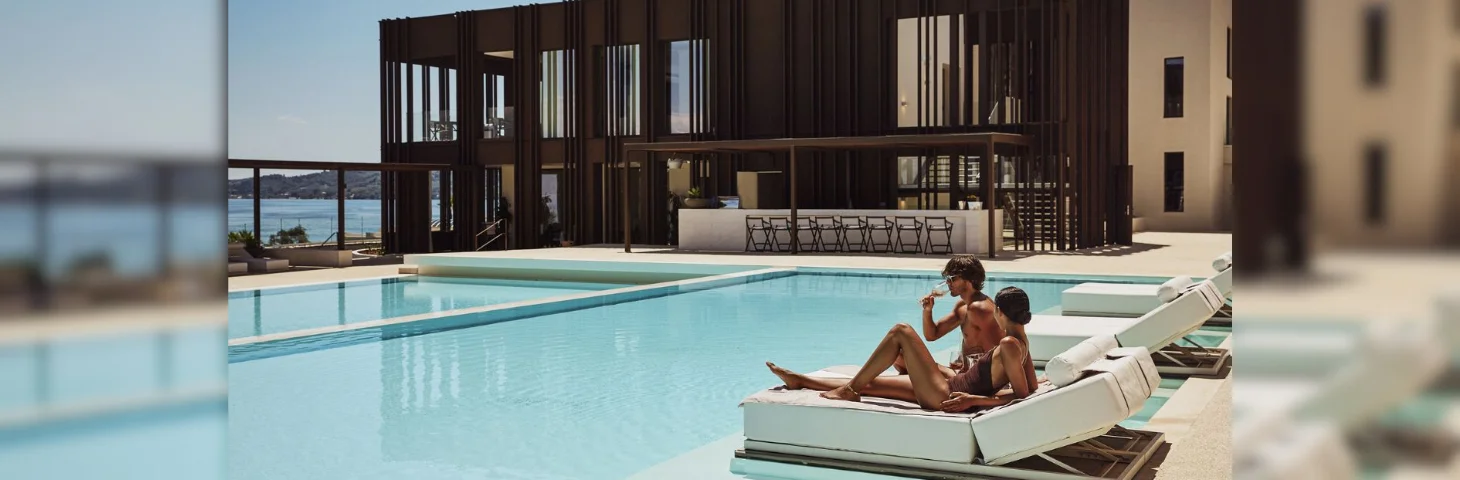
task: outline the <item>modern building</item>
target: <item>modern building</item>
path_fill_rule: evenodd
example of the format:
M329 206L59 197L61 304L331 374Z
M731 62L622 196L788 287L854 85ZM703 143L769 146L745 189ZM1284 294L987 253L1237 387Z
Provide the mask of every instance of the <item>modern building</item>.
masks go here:
M1305 270L1313 251L1327 249L1404 249L1460 246L1460 156L1460 3L1440 0L1233 0L1235 115L1240 194L1234 199L1242 213L1234 253L1244 258L1245 274Z
M1454 138L1459 114L1452 99L1460 76L1460 26L1454 1L1329 0L1307 3L1303 22L1305 67L1302 135L1312 196L1309 203L1315 243L1338 247L1413 247L1436 246L1456 240L1458 166Z
M801 208L905 209L1003 209L1014 249L1061 250L1130 243L1132 213L1155 224L1188 229L1220 228L1219 177L1187 182L1183 212L1152 211L1148 195L1131 193L1150 181L1146 153L1181 148L1187 180L1203 169L1221 170L1222 145L1149 142L1141 136L1141 157L1135 156L1137 108L1163 112L1162 100L1127 97L1149 72L1163 72L1159 58L1182 56L1193 79L1219 65L1220 49L1198 52L1202 38L1183 44L1181 53L1133 48L1135 20L1172 14L1149 0L872 0L836 1L746 0L583 0L381 21L382 163L450 164L462 169L442 173L441 229L431 234L427 173L390 171L382 176L384 240L389 251L472 250L505 197L511 211L511 244L515 249L541 246L544 230L580 244L614 242L624 237L624 210L632 211L627 227L634 243L669 244L675 240L670 195L696 188L711 197L735 198L740 172L785 172L793 156L785 152L733 150L694 154L627 152L625 144L851 137L859 148L819 148L794 155L801 173L788 188ZM914 138L998 132L1019 137L1019 145L943 145ZM1172 129L1218 129L1222 111L1193 100ZM1231 87L1187 80L1185 96L1225 96ZM1153 67L1129 62L1137 56L1158 58ZM630 165L628 182L619 177L624 161Z
M1133 173L1133 213L1138 229L1162 231L1231 231L1232 216L1231 100L1232 90L1230 54L1232 0L1130 0L1130 7L1129 160Z

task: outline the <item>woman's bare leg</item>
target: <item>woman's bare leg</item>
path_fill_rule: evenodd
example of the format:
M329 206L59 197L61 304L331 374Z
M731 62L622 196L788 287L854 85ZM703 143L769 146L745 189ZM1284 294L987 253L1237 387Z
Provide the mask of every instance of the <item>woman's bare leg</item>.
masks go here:
M938 408L949 395L947 379L939 369L931 354L914 328L906 324L898 324L891 329L871 355L865 365L847 384L821 394L824 398L860 401L860 395L856 392L867 387L901 355L908 371L917 402L925 408Z
M901 375L897 376L877 376L870 385L858 391L869 396L902 400L916 403L917 401L910 377ZM841 387L848 383L850 379L825 378L811 377L788 370L767 361L767 367L785 383L788 389L808 389L820 391L828 391Z
M1026 355L1025 347L1014 336L1003 337L998 345L990 355L995 355L990 369L991 379L994 385L1001 385L1007 382L1014 393L1022 398L1033 391L1032 383L1026 374L1026 369L1023 361Z

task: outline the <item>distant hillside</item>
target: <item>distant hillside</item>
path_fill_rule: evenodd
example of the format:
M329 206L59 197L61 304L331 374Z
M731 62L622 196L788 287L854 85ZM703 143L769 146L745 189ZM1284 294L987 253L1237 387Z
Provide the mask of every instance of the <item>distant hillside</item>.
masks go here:
M336 172L331 171L294 176L286 176L277 174L260 176L260 197L264 199L333 199L337 198L336 187ZM371 171L346 171L346 199L380 199L380 173ZM230 198L252 198L253 190L252 178L228 180L228 194ZM433 199L439 198L438 172L431 172L431 195Z

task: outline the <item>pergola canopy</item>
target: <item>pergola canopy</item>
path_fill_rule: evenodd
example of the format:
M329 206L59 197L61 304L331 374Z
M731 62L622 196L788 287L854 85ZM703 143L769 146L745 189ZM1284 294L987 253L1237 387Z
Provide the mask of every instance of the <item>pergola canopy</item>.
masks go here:
M729 140L641 143L624 143L624 151L670 152L691 153L787 151L793 149L846 149L907 148L1005 144L1025 146L1032 145L1029 137L1017 134L991 132L983 133L919 134L879 136L794 138Z

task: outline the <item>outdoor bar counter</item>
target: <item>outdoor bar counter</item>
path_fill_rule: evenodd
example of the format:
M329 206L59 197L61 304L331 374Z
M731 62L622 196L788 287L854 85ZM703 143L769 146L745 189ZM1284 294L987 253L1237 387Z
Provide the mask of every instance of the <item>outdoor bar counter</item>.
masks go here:
M746 217L790 217L792 209L761 210L725 208L715 209L687 209L679 209L678 247L683 250L727 252L746 252L747 225ZM991 210L852 210L796 209L796 216L804 221L816 217L843 217L844 222L851 222L854 217L873 218L880 217L892 222L895 217L914 217L925 223L920 243L926 245L928 241L927 218L943 217L952 223L950 241L952 253L987 255L989 251L989 226L986 222ZM995 219L993 241L995 252L1002 248L1003 233L1002 210L994 210ZM813 231L802 229L797 232L803 242L811 243ZM904 242L913 243L915 236L911 231L902 233ZM936 232L935 243L943 243L943 232ZM859 238L859 233L851 233L851 240L855 243ZM828 243L832 242L832 234L828 232L824 234ZM785 242L790 238L783 232L780 241ZM880 242L885 234L878 232L876 237Z

